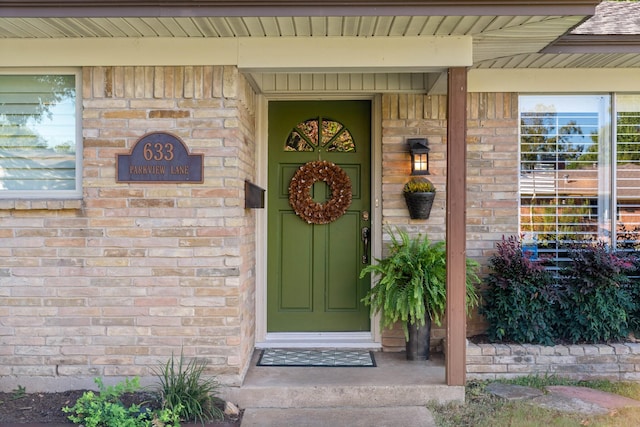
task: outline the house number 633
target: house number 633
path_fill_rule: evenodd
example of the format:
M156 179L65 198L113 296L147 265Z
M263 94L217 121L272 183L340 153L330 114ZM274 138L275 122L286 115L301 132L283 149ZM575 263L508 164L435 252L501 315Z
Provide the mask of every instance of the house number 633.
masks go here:
M161 144L163 143L153 143L149 142L144 145L143 154L145 160L149 161L153 160L158 161L164 160L165 161L170 161L175 157L173 152L174 148L173 144L169 143Z

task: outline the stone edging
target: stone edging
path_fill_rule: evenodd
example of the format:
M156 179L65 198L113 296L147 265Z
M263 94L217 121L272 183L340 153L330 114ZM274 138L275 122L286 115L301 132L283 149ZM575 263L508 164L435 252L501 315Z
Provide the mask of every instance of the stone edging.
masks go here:
M565 345L545 346L526 344L477 344L467 341L466 359L467 367L467 379L487 380L501 378L511 378L520 376L552 374L575 379L603 379L633 381L640 380L640 343L601 344L587 345Z

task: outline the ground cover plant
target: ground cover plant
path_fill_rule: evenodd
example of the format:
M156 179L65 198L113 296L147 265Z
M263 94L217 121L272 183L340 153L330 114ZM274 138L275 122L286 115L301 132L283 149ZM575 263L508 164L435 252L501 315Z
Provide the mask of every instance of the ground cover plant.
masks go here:
M71 406L88 390L71 390L59 392L33 392L26 386L24 394L16 399L13 391L5 392L0 392L0 425L4 427L22 425L45 425L58 426L67 425L71 427L75 424L68 419L69 414L62 412L62 407ZM126 407L143 402L153 403L154 396L143 389L136 393L123 395L122 400ZM213 420L205 423L205 427L239 427L242 420L242 415L225 414L225 418L221 420ZM202 427L202 423L193 423L181 422L182 427ZM157 402L158 408L161 402Z
M75 423L88 427L180 427L180 421L197 421L203 424L207 421L224 419L224 413L220 407L223 402L217 397L218 384L215 378L204 378L204 373L208 364L204 359L193 359L187 362L182 351L179 360L175 361L173 356L160 368L155 371L159 384L152 396L157 398L142 402L133 403L129 406L123 403L123 395L137 392L140 388L139 378L128 379L114 386L105 386L101 378L95 378L100 392L86 391L72 407L64 407L63 412L70 414L68 418Z
M97 393L90 391L85 392L71 407L66 406L62 410L72 422L88 427L149 427L153 426L170 427L180 427L179 407L173 408L162 407L158 408L152 407L152 402L145 401L128 405L123 402L123 395L139 392L140 386L138 377L131 379L127 379L113 386L105 386L101 378L96 378L95 381L99 389Z

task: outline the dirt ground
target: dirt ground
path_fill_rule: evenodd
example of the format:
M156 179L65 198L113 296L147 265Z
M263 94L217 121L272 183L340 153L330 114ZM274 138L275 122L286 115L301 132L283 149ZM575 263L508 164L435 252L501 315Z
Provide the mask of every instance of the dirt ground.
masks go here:
M73 406L78 398L83 395L83 390L70 391L54 393L28 393L21 395L10 393L0 393L0 426L6 425L25 424L65 424L74 425L67 419L67 415L60 410L66 406ZM228 416L225 420L208 423L205 426L218 427L240 427L241 417L232 418ZM182 426L188 426L184 422Z

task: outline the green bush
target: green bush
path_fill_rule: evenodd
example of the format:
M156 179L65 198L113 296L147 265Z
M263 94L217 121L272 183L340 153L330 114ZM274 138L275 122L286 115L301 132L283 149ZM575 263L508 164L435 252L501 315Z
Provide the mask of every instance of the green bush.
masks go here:
M625 286L635 304L634 308L628 312L629 317L628 321L629 325L629 330L634 333L636 337L640 336L640 257L633 252L620 251L618 255L633 265L632 269L628 272L629 281Z
M68 419L74 423L81 424L85 427L171 427L180 427L177 407L175 411L168 409L152 410L144 407L140 404L131 404L128 408L123 404L121 399L124 394L137 392L140 387L138 377L129 380L128 379L114 386L105 386L102 379L98 378L94 380L100 390L97 394L92 391L87 391L75 402L74 406L61 408L64 413L70 413Z
M491 271L485 279L486 288L483 293L484 304L479 311L489 323L487 333L491 341L511 341L520 343L553 344L555 337L554 331L557 320L557 294L553 276L540 261L533 261L524 256L521 242L516 237L510 237L497 244L497 253L490 258L489 265Z
M216 396L220 384L213 378L203 378L203 373L208 363L201 359L193 359L186 364L182 352L179 361L175 362L173 357L156 372L160 383L159 392L163 402L163 406L179 414L181 419L199 421L203 423L210 420L224 418L224 414L217 404L222 401Z
M575 246L569 253L571 261L561 272L561 282L564 288L561 312L563 326L561 336L572 342L598 342L625 339L629 332L629 313L636 311L636 304L630 291L628 273L634 269L633 263L615 253L611 253L603 243Z
M638 269L639 261L633 256L612 253L607 246L601 243L574 246L568 252L571 259L560 271L558 277L553 277L540 261L531 261L525 256L519 239L511 237L498 244L498 251L490 260L489 266L491 270L485 280L486 287L483 296L484 305L479 310L489 324L487 331L490 341L507 341L551 345L558 341L595 343L624 340L630 331L640 327L640 289L639 285L630 281L629 273Z

